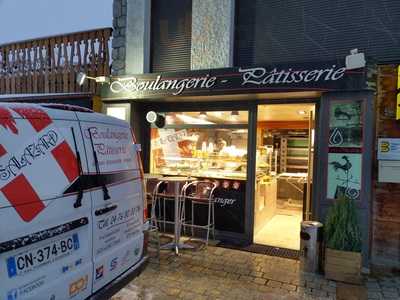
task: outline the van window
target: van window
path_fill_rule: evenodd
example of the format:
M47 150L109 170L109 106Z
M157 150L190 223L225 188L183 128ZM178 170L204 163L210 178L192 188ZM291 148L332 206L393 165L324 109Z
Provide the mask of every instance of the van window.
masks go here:
M88 152L93 152L93 147L96 152L99 166L99 171L102 173L116 172L121 171L134 170L138 170L138 163L135 149L133 145L134 144L129 127L122 127L105 124L95 123L88 123L82 125L84 132L85 141ZM91 163L90 170L95 166L94 156Z

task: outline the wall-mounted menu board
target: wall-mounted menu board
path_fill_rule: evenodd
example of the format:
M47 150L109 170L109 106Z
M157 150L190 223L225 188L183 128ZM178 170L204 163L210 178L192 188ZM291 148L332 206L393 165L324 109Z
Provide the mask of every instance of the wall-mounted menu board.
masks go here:
M342 196L355 200L360 200L362 168L363 127L363 120L362 101L353 101L339 102L330 103L329 120L328 162L327 187L327 198L332 199L337 199Z

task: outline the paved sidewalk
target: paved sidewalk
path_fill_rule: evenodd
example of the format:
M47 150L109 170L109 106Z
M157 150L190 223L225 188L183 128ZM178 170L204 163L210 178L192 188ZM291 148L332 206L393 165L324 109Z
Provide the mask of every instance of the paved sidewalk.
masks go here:
M377 278L371 277L367 278L362 286L352 285L326 280L323 276L319 275L304 273L299 270L299 262L294 260L210 246L206 249L182 251L179 256L175 256L171 251L161 251L160 259L151 259L149 264L143 273L112 298L112 300L159 300L188 299L192 300L203 299L211 300L224 299L230 300L239 299L251 300L256 299L270 300L319 299L358 300L400 300L400 276L382 277Z
M299 268L299 261L281 258L210 246L206 249L195 251L184 251L177 257L170 252L162 251L160 261L152 260L149 265L143 273L112 298L112 300L124 300L147 299L157 300L188 299L192 300L201 299L244 299L248 300L255 299L280 299L284 300L305 299L336 299L336 282L325 280L322 276L300 273Z

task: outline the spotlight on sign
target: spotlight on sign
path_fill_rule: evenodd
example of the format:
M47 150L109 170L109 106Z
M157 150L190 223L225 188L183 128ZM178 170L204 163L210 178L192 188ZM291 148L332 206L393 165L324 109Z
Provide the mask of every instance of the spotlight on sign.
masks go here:
M153 111L149 111L146 115L146 119L149 123L153 124L158 128L163 128L165 125L166 121L164 116Z
M83 73L79 73L77 74L77 78L76 80L79 86L82 86L86 80L87 75Z
M96 81L96 83L101 83L101 84L110 82L110 78L105 76L101 76L93 77L87 76L87 74L81 72L79 73L78 73L76 77L76 81L79 86L82 86L88 79Z

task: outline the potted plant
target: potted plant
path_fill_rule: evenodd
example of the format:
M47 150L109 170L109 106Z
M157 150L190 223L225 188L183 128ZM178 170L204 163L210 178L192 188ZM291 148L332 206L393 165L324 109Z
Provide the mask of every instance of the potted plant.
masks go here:
M341 196L329 210L326 221L324 233L326 246L325 259L325 277L329 279L351 283L361 283L361 235L355 202L347 197Z

